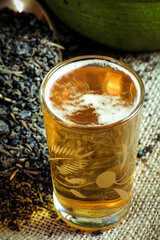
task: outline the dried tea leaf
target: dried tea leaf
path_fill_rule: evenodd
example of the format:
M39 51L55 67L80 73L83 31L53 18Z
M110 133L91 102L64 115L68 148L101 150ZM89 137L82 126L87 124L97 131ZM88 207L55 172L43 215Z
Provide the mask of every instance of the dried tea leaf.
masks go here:
M88 198L76 190L72 189L68 190L73 193L76 197L81 198Z
M128 193L125 191L121 189L117 188L113 188L119 195L122 199L127 200L128 198Z
M102 173L97 177L96 181L96 185L97 183L98 187L102 188L106 188L110 187L114 182L115 184L116 178L116 174L112 171L106 171Z
M74 178L70 179L67 179L68 182L74 184L81 184L85 182L87 180L80 178Z
M44 76L48 70L59 62L59 57L55 48L41 43L41 39L52 41L56 38L53 30L53 35L48 25L45 21L41 21L33 14L15 12L7 8L0 9L1 39L3 50L0 55L0 69L3 73L0 79L0 112L1 118L6 124L1 123L0 132L0 156L2 151L0 166L0 186L1 191L0 198L0 224L13 230L19 231L29 220L34 212L43 208L52 212L52 215L55 219L57 216L54 212L51 193L52 185L49 166L47 146L45 136L42 132L44 128L42 113L39 101L38 89ZM55 137L51 142L53 145L49 146L49 151L54 152L56 137L56 132ZM51 131L54 126L51 124ZM45 182L47 178L46 184L41 184ZM60 148L56 150L60 152Z

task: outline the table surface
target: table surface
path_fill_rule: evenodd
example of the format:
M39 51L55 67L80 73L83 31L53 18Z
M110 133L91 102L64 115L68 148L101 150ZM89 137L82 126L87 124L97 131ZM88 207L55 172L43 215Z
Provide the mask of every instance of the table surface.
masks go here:
M144 103L143 114L140 132L140 139L138 149L138 151L148 149L147 154L141 158L137 158L135 175L134 188L133 194L129 211L125 218L120 223L110 230L106 231L92 233L82 232L75 229L60 221L55 220L51 218L51 214L45 210L34 213L30 222L26 225L22 227L21 231L17 232L11 231L6 227L0 229L0 239L7 240L17 239L20 240L50 240L55 239L61 240L63 239L70 240L74 239L79 240L101 240L106 239L110 240L131 239L146 239L160 239L159 224L159 191L160 187L159 183L160 169L160 102L160 51L144 53L134 53L126 52L110 49L104 46L101 46L78 35L61 23L55 18L57 28L60 40L60 44L64 46L63 59L67 59L76 56L90 54L98 54L116 58L127 64L135 70L140 76L144 82L146 95Z

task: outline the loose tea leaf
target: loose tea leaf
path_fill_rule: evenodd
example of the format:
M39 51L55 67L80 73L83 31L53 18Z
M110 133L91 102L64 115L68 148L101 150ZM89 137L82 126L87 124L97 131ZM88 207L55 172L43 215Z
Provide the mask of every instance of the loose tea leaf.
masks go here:
M0 225L7 224L10 229L15 230L19 230L23 224L29 220L33 212L40 208L45 208L49 210L56 219L57 216L54 211L52 197L53 190L50 175L50 170L46 140L43 133L42 129L44 129L43 120L39 99L39 88L43 78L49 70L59 62L59 58L57 48L62 48L55 43L55 38L54 34L49 28L47 24L38 20L33 14L25 13L17 13L7 9L2 9L0 12L0 207L1 211L0 216Z

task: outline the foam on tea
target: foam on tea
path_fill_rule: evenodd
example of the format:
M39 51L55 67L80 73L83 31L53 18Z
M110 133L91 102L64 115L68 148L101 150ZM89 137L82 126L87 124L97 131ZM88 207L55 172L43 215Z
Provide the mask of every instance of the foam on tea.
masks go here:
M59 77L54 83L50 81L50 87L47 88L46 93L46 101L48 106L51 111L61 119L72 123L80 125L95 126L108 125L123 119L130 115L130 114L134 109L138 99L138 94L137 89L133 81L130 76L123 71L116 69L108 67L104 68L92 66L86 67L81 67L69 72Z

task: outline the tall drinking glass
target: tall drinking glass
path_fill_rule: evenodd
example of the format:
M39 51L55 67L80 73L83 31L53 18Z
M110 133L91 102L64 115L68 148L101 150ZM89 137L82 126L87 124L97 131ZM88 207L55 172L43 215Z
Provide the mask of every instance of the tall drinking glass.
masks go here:
M132 193L132 187L133 183L137 149L142 106L144 98L144 86L139 76L129 67L125 64L115 59L103 56L81 56L65 61L50 70L42 83L40 91L40 97L43 113L49 152L50 164L54 192L53 195L55 208L62 219L71 225L80 229L87 230L91 230L104 229L119 221L127 212Z

